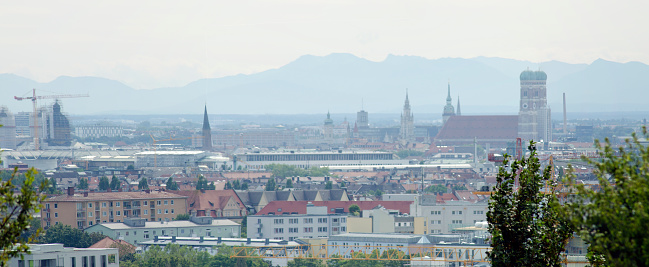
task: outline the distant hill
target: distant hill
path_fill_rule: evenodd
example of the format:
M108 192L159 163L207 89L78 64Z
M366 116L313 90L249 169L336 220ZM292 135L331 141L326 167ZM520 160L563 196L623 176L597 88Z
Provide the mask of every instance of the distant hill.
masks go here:
M432 60L414 56L389 56L382 62L369 61L350 54L332 54L327 56L304 56L280 68L249 75L238 75L220 78L198 80L181 87L162 88L150 90L136 90L120 82L97 77L60 77L48 83L40 83L12 74L0 74L0 105L7 105L14 112L31 110L31 104L25 101L20 102L13 99L14 95L28 95L31 88L37 88L43 95L89 93L89 98L63 99L63 111L74 114L200 114L206 102L210 113L225 114L325 114L328 110L334 113L353 113L361 109L361 101L369 113L400 113L407 88L415 116L425 113L440 114L444 105L449 80L454 106L460 95L463 114L515 114L518 110L519 86L519 73L527 68L544 70L548 75L548 99L554 112L562 110L562 93L566 92L569 112L610 111L649 111L645 103L649 95L649 66L639 62L621 63L599 60L589 64L571 64L554 61L539 63L507 59L482 57L470 59L446 58Z

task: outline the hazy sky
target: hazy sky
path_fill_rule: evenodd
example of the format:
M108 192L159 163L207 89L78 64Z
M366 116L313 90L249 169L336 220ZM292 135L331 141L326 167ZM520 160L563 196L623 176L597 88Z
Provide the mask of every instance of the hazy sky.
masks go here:
M151 88L183 85L198 78L219 77L241 73L248 74L282 66L305 54L324 55L336 52L350 53L370 60L381 61L389 54L422 56L428 58L489 56L528 60L535 62L554 60L576 63L589 63L598 58L621 62L638 61L649 63L649 15L649 1L483 1L335 1L329 0L273 1L83 1L4 1L0 5L0 73L13 73L46 83L60 76L98 76L118 80L136 88Z

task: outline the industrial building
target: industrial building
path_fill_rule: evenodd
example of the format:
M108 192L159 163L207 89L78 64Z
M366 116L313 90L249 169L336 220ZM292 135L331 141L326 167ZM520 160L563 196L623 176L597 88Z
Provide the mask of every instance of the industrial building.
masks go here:
M280 152L250 153L240 154L236 155L238 159L247 165L248 169L255 170L264 169L265 166L271 164L283 164L297 166L301 168L309 168L313 166L319 167L324 166L338 166L385 165L404 165L410 162L404 159L398 159L391 153L386 152L364 151L339 151L315 152L294 151Z

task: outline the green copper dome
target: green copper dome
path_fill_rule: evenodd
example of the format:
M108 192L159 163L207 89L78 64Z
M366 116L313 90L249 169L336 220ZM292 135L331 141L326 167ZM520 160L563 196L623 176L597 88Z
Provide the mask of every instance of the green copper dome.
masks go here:
M520 80L547 80L547 75L545 72L541 71L535 71L525 70L527 71L523 71L520 75Z

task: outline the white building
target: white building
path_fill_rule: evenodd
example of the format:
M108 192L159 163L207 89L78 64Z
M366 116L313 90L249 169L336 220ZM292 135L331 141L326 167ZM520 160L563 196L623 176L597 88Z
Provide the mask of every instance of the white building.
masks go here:
M265 166L271 164L283 164L296 166L302 168L309 168L313 166L321 167L322 166L369 166L392 165L405 165L409 163L409 160L396 159L392 153L385 152L363 151L341 151L315 152L306 152L296 151L280 152L252 153L238 154L237 158L242 160L247 165L249 169L254 170L264 169Z
M347 214L342 213L328 214L327 210L328 206L314 206L309 203L306 214L282 214L281 207L276 215L251 215L247 217L247 236L253 238L261 238L278 239L292 241L299 238L309 238L326 237L347 232Z
M120 239L133 244L140 244L141 242L153 240L157 236L180 237L198 237L202 236L211 237L217 237L236 238L240 237L240 224L227 219L213 219L210 217L193 217L189 220L150 222L141 218L127 219L123 222L117 223L103 223L94 225L84 230L87 232L96 232L115 239Z
M204 151L147 151L136 153L135 168L148 167L188 167L197 166L198 161L206 157L207 153Z
M433 234L445 234L456 233L458 228L473 226L477 222L486 221L486 214L488 210L488 203L485 201L473 203L468 201L447 201L444 204L434 203L427 204L425 200L423 205L415 202L411 206L411 213L416 214L417 217L427 217L428 233Z
M30 254L22 254L22 260L20 256L9 260L8 266L27 267L73 266L86 267L92 266L99 267L119 267L119 253L117 248L74 248L64 247L63 244L30 244Z
M401 234L391 234L385 233L381 234L371 233L348 233L332 236L328 240L328 256L339 255L347 258L351 257L351 252L362 252L366 254L369 254L378 249L380 253L386 250L395 249L408 254L413 246L427 247L432 246L425 235Z
M0 128L0 148L9 149L16 149L16 128L14 116L9 110L6 106L0 106L0 125L3 125Z
M79 126L75 127L75 135L80 138L93 137L118 137L123 135L123 126L111 126L95 125L90 126Z

